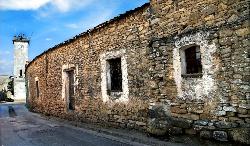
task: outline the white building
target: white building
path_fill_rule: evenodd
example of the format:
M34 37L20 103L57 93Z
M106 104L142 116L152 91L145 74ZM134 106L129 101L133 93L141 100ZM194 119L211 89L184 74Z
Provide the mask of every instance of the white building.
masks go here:
M29 39L22 34L18 35L13 38L14 50L14 88L14 100L20 100L24 101L26 100L26 96L25 77L25 66L28 60L28 53Z

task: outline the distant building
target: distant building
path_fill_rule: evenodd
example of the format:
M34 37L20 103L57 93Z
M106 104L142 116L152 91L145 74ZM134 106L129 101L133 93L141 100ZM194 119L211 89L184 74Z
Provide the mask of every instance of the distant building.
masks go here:
M13 40L14 48L14 99L17 100L25 100L26 98L25 78L25 66L28 60L28 52L29 40L25 35L21 34L17 36L14 36Z

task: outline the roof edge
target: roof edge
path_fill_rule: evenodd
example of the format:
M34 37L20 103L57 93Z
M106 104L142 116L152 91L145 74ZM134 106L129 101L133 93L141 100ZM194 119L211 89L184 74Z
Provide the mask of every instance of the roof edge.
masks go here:
M26 71L31 64L40 57L47 53L56 49L64 45L74 41L79 38L94 31L102 28L112 23L113 22L120 20L121 20L134 13L149 6L150 6L150 2L144 4L143 5L131 10L127 11L126 12L119 15L113 18L98 25L92 28L87 30L84 32L74 36L74 37L71 38L50 48L45 51L42 53L38 55L33 59L32 59L26 67L25 72L26 74Z

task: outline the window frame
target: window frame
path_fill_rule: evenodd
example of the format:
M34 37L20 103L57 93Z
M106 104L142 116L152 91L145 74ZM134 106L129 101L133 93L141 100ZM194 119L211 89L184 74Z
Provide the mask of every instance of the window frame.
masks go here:
M104 53L100 55L101 67L101 83L102 97L104 102L106 102L110 100L112 101L119 102L127 102L128 100L129 91L128 86L128 79L127 68L126 55L126 50L124 49L116 51L111 51ZM114 58L121 58L121 63L122 81L122 91L120 92L111 92L110 89L109 91L111 83L110 85L111 78L110 75L110 66L108 60L112 59L116 59Z

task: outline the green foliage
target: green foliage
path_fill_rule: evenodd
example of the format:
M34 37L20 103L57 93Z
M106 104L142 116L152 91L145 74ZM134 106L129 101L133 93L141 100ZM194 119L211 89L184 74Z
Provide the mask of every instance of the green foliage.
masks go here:
M3 90L1 91L0 92L0 101L13 102L14 102L14 99L8 98L7 96L7 92L9 91Z
M13 96L14 94L14 80L12 78L10 82L8 82L8 87L7 85L8 91L10 91Z
M5 100L7 102L14 102L14 99L13 99L6 97Z
M1 92L0 90L0 101L5 101L5 100L7 97L7 91L6 90L2 90Z
M10 98L7 96L8 91L9 93L10 91L13 96L14 94L14 92L13 79L9 82L8 81L7 90L3 89L4 90L0 91L0 101L12 102L15 100Z

